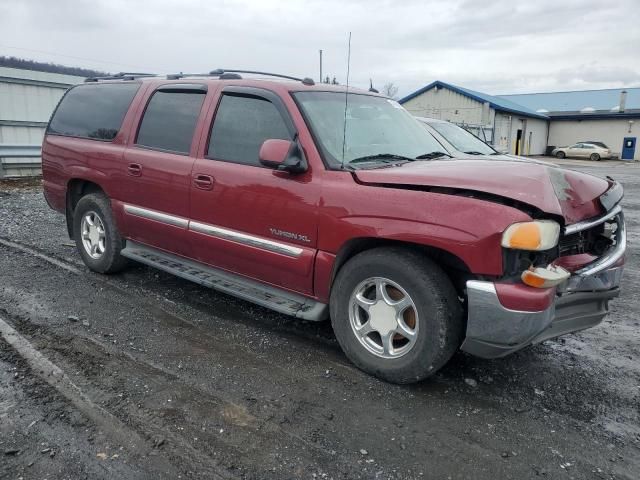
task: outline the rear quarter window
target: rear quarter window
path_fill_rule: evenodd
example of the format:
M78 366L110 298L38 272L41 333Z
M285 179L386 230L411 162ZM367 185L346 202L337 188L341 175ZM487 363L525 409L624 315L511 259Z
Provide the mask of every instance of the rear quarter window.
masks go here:
M123 83L117 84L83 85L72 88L63 98L55 111L47 129L47 133L51 134L86 138L107 141L113 140L120 129L125 115L140 85L139 83Z
M205 97L205 92L174 92L156 91L148 104L141 123L136 141L137 145L155 149L177 153L188 154L199 114Z

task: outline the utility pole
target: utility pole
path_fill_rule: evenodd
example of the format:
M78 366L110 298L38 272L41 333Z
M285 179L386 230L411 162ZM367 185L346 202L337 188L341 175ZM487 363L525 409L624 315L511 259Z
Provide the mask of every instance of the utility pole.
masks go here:
M319 51L319 69L320 75L319 80L321 84L323 81L322 63L323 59L322 57L323 55L323 51L321 48Z

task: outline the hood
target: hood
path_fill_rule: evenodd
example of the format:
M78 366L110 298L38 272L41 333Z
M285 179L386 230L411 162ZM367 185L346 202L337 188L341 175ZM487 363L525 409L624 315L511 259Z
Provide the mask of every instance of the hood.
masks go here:
M498 153L490 155L475 155L467 154L463 152L456 151L451 153L455 159L474 160L481 160L485 161L489 159L493 161L499 160L513 162L535 164L547 166L556 167L556 164L546 161L529 157L525 157L511 154L502 153Z
M547 213L563 217L566 225L599 215L604 212L598 198L611 186L608 181L594 176L549 165L515 160L482 159L477 157L473 159L419 161L408 163L395 167L355 171L354 175L360 183L367 184L430 187L441 187L482 192L518 201L536 208Z

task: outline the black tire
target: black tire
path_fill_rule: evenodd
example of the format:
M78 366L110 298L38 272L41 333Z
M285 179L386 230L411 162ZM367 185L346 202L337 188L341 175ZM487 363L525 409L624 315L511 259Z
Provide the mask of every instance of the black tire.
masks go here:
M595 153L592 153L590 156L590 160L593 161L600 161L601 158L599 154Z
M453 285L443 270L425 255L409 249L392 247L368 250L353 257L340 270L332 288L330 304L332 326L338 341L347 357L357 366L366 372L389 382L401 384L417 382L431 375L446 364L459 347L463 339L464 329L463 310ZM372 277L384 277L396 283L404 289L414 302L418 317L419 327L415 343L407 353L397 358L382 358L372 353L363 346L351 327L349 313L349 302L352 294L361 282Z
M559 159L564 159L566 156L565 152L561 151L559 151L556 153L556 157Z
M78 251L87 267L96 272L108 274L118 272L127 266L127 259L121 255L121 251L124 247L124 241L117 229L113 216L109 199L104 194L96 193L92 193L81 198L76 206L73 217L73 225L74 237ZM105 238L104 245L104 253L98 258L92 258L83 245L82 234L82 219L88 212L94 212L99 216L104 228L104 234Z

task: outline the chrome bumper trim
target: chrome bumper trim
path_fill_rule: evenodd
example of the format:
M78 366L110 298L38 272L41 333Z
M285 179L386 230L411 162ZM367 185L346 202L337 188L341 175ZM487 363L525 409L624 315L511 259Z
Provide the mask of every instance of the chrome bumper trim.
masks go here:
M538 312L530 312L511 310L503 307L499 300L494 283L482 281L470 280L467 284L468 317L466 337L461 349L480 356L486 356L477 352L472 346L477 341L489 344L509 346L520 344L534 337L551 324L554 316L554 303L548 309Z
M621 210L618 210L618 230L616 233L616 245L608 252L597 260L574 272L572 276L558 290L562 292L570 292L590 290L603 290L612 288L620 283L623 268L615 265L625 256L627 243L624 216Z
M620 205L618 205L606 214L600 217L593 219L583 221L573 224L569 225L564 228L564 235L570 235L576 233L580 231L586 230L603 223L613 218L622 212L622 209Z
M608 301L618 295L619 289L615 287L609 290L569 293L555 297L554 302L545 310L538 312L525 312L506 309L500 302L493 282L475 281L467 281L468 316L466 337L461 347L463 351L482 358L496 358L508 355L528 346L551 338L589 328L599 324L608 312Z

